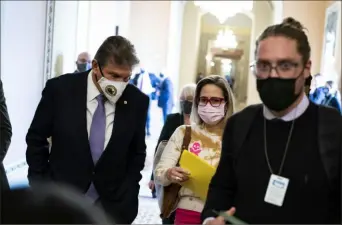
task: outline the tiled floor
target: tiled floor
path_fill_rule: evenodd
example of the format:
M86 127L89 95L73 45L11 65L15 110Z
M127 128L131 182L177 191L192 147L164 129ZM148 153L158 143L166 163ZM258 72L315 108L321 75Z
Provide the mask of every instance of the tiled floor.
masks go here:
M141 188L140 189L139 208L139 212L134 224L161 224L161 220L159 217L159 209L158 204L156 199L151 199L151 192L148 187L148 183L150 179L152 169L152 165L154 152L157 142L162 126L162 120L161 109L157 107L157 103L153 100L151 110L151 136L146 138L147 151L147 155L144 169L142 172L143 177L140 183ZM8 178L10 182L11 187L21 186L25 186L28 184L26 176L27 174L27 166L25 164L19 168L8 174Z

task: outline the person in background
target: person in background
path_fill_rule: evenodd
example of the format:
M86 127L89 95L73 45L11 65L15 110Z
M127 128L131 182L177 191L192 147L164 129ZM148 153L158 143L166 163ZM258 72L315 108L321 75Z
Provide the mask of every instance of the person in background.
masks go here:
M121 36L110 36L100 46L92 62L92 70L75 74L67 74L48 80L44 89L26 138L27 145L26 158L28 166L28 176L29 184L33 186L40 181L49 181L66 184L78 190L85 195L97 205L100 205L118 224L129 224L133 222L138 212L139 181L142 179L141 172L144 167L146 154L145 129L149 98L134 86L128 83L134 66L139 63L134 46L125 38ZM52 137L52 145L50 151L47 138Z
M161 141L169 140L172 135L177 128L182 125L190 125L190 117L196 86L195 84L188 84L183 87L179 98L180 104L180 112L178 113L169 114L163 127L159 137L155 151L156 151ZM153 172L152 171L151 179L149 183L149 188L150 188L155 199L156 195ZM174 213L169 219L163 219L163 224L174 224Z
M335 110L325 107L320 107L310 102L304 92L305 81L310 75L311 63L310 56L311 50L308 38L301 23L292 18L286 18L282 23L267 27L256 41L255 62L252 66L253 72L256 77L256 85L262 104L251 106L234 115L228 120L222 140L222 153L219 165L215 174L210 183L206 204L202 213L203 224L210 225L225 224L224 218L217 216L214 211L226 211L249 224L341 224L341 179L342 117Z
M136 79L136 85L140 91L147 95L149 97L150 101L148 109L148 111L146 123L146 135L149 136L151 135L150 129L151 113L151 101L152 93L155 91L152 85L151 79L148 72L143 69L140 69L140 73L136 74L135 78L133 79Z
M172 112L173 104L174 106L173 97L173 84L170 78L164 74L162 72L160 75L161 80L162 79L159 90L158 107L162 108L162 112L164 124L166 121L167 115L168 115Z
M87 52L83 52L79 54L77 58L76 64L77 70L76 68L75 73L88 71L89 70L91 69L91 58L89 53Z
M188 150L216 168L219 162L221 151L221 142L223 130L228 119L235 112L234 99L232 92L227 81L223 76L212 75L204 78L197 83L191 114L191 139ZM168 186L172 183L181 183L189 179L188 173L181 168L176 166L181 155L183 139L187 125L184 125L177 128L168 142L155 169L155 182L164 186ZM201 213L205 202L198 197L192 190L182 187L179 193L179 202L176 207L175 216L175 225L192 224L201 224Z
M9 185L5 169L3 163L3 161L6 155L11 142L12 133L12 129L7 109L5 96L4 95L3 85L1 79L0 80L0 161L0 177L1 181L0 185L0 190L1 192L6 190L9 189Z
M196 78L196 83L197 83L202 79L205 77L203 73L201 72L199 72Z
M9 190L2 194L1 199L1 212L0 223L3 224L114 224L105 214L100 208L95 206L76 191L70 188L60 185L42 183L32 188L22 188Z
M151 100L157 100L158 98L158 94L160 86L161 80L161 78L157 76L153 73L148 73L150 77L151 83L154 90L151 95Z
M325 86L325 90L324 88L323 91L325 95L325 97L321 104L322 105L334 108L335 109L340 113L342 113L340 97L340 94L338 90L333 86L335 86L333 81L327 81Z

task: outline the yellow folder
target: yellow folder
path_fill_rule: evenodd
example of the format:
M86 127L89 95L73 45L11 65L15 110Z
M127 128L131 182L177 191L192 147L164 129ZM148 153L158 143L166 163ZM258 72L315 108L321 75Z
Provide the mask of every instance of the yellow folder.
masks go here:
M179 164L180 164L180 167L190 172L189 180L181 184L182 186L187 188L191 190L199 197L204 201L206 200L209 184L216 170L216 168L207 163L207 162L196 155L188 151L184 150L181 156Z

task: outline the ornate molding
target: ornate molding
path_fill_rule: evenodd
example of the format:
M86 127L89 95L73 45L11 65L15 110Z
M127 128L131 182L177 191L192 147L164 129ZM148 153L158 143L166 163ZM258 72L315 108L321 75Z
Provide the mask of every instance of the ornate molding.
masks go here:
M52 68L53 38L55 11L55 1L53 0L49 0L45 2L47 3L46 7L46 19L45 36L45 40L44 61L44 68L43 87L44 87L48 79L52 78Z

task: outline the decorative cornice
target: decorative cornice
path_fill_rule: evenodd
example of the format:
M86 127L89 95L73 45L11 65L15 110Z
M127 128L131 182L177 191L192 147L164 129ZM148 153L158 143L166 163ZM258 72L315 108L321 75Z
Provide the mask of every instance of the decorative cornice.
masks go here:
M43 88L48 79L52 78L52 69L53 39L54 26L55 8L55 1L53 0L49 0L45 2L47 3L46 7L46 18L45 39L45 45L44 60L45 58L44 65Z

